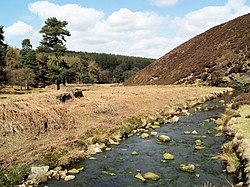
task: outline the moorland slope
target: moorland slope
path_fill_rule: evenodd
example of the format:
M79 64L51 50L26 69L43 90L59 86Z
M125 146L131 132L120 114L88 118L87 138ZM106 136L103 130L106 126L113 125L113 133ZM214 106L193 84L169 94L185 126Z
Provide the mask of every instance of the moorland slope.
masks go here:
M174 49L151 64L126 81L124 85L167 84L191 84L199 82L206 85L219 86L229 86L233 84L233 82L243 76L249 76L250 62L250 13L223 24L216 26L205 32L193 38Z

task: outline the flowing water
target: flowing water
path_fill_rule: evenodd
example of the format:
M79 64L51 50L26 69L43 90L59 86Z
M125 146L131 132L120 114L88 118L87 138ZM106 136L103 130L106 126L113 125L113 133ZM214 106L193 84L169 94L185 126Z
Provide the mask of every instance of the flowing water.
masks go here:
M92 160L86 159L74 166L76 168L83 167L86 169L81 173L76 175L75 180L70 182L50 180L47 185L50 187L79 187L83 186L98 187L110 187L159 186L178 187L201 186L206 183L209 182L219 187L224 186L230 186L233 182L233 177L221 171L225 169L225 164L221 161L211 159L211 157L221 154L221 145L226 141L224 137L214 137L219 132L214 129L215 125L214 121L209 119L217 119L224 111L225 107L216 99L199 105L202 109L206 108L206 110L194 111L191 110L191 116L180 116L180 121L177 123L170 123L162 125L160 129L154 130L160 135L167 135L171 137L170 143L160 143L157 138L152 136L148 139L143 139L138 136L134 136L122 141L120 145L113 145L111 151L106 151L103 153L95 155L96 160ZM149 181L143 182L133 177L137 174L138 169L143 174L150 171L155 173L161 177L159 181ZM196 166L194 173L190 173L184 172L179 169L179 164L195 164ZM199 137L204 143L205 148L201 150L194 149L196 139L203 134L207 137L203 139ZM166 151L174 155L174 159L163 163L161 162L162 156ZM183 131L188 131L192 132L194 130L198 131L198 135L185 135ZM112 176L102 173L103 170L117 175ZM136 151L140 154L136 156L130 155L132 151Z

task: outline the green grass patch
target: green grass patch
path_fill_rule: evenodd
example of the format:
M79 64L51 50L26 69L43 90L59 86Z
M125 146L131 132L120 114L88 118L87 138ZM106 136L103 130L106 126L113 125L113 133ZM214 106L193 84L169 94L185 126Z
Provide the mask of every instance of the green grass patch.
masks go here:
M17 166L13 166L7 169L9 170L5 172L0 171L0 186L8 186L10 187L15 186L22 183L26 175L28 175L29 171L30 171L30 167L27 165L21 165Z

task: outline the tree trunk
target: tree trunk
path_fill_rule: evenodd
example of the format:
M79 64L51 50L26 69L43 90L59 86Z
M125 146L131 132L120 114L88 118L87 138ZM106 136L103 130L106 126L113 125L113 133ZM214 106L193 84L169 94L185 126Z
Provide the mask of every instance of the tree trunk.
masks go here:
M57 89L58 90L60 90L60 80L57 79L56 81Z
M64 78L63 81L63 85L66 86L66 78Z

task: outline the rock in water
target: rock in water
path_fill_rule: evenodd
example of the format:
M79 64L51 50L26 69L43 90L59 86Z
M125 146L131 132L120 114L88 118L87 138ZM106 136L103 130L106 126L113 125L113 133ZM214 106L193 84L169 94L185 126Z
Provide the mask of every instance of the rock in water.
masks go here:
M200 146L204 143L199 139L197 139L196 141L195 139L196 146Z
M191 164L185 165L186 164L181 164L180 167L181 170L187 172L193 173L195 169L195 165Z
M75 179L75 176L73 175L69 175L65 177L64 180L65 181L70 181Z
M139 154L137 151L134 151L130 154L134 156L135 156Z
M135 174L135 178L136 178L144 182L145 181L147 180L141 175L143 174L139 173L136 175Z
M203 146L197 145L193 148L195 148L195 150L200 150L206 148Z
M168 153L164 153L163 155L163 159L168 160L173 160L174 158L174 156L172 154Z
M171 140L169 136L164 135L160 135L158 138L158 140L159 140L163 142L169 142Z
M116 176L116 174L111 172L105 171L100 172L103 174L105 174L111 176Z
M76 174L80 172L80 171L74 168L74 169L69 170L68 173L71 174Z
M175 116L169 120L169 122L174 123L178 122L179 121L179 117L177 116Z
M141 138L145 139L149 138L149 134L145 133L144 132L141 136Z
M148 172L143 175L143 176L145 179L154 180L155 181L160 179L160 177L156 174L152 172Z
M193 135L197 135L199 133L195 130L190 133Z
M151 136L157 136L158 133L156 132L151 132Z

